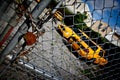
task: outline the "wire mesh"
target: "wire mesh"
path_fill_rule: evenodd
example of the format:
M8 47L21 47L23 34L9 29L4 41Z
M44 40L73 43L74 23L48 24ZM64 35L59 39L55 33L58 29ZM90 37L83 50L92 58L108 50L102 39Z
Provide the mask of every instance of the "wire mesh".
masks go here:
M39 21L39 20L43 21L41 25L40 24L41 29L39 29L40 31L45 30L45 33L37 38L37 42L31 46L26 46L24 50L31 50L26 54L22 56L18 55L16 55L18 52L22 50L21 47L24 42L24 39L20 40L20 41L10 53L6 57L4 62L5 63L0 66L0 79L3 80L37 80L107 80L111 79L115 80L119 80L120 76L119 78L120 72L119 74L120 67L119 69L120 63L119 65L120 59L120 42L119 27L120 8L120 4L119 0L65 0L52 0L51 2L44 10L39 16L38 20L34 19L35 23ZM61 24L69 27L72 31L73 32L69 33L71 32L65 28L66 32L61 33L58 26L62 25ZM56 16L51 12L55 10L59 11L62 16L62 20L60 21L57 14L57 16ZM99 62L101 57L105 59L108 62L100 66L100 62ZM79 40L75 39L73 31L74 32L79 36ZM62 2L61 6L57 7L55 6L61 2ZM100 53L100 49L106 52L101 54ZM98 59L98 63L93 62L97 59ZM72 34L67 38L67 34ZM29 30L30 32L32 29L32 25ZM89 60L89 54L93 55L91 56ZM86 39L85 33L88 37ZM80 29L82 32L78 31ZM94 56L97 55L97 58ZM82 43L85 42L84 44ZM75 46L78 45L77 47Z

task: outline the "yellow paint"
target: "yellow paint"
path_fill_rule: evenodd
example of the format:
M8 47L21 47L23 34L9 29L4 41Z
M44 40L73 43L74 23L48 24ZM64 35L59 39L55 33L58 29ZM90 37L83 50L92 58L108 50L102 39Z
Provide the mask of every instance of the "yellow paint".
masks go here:
M54 14L54 17L58 19L60 21L64 20L63 19L62 14L60 11L56 11Z

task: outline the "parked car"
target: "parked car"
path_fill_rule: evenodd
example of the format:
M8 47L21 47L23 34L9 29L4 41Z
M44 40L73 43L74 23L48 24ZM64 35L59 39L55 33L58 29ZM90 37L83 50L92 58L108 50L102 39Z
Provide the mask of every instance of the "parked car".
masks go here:
M76 51L77 51L78 54L83 57L89 60L92 59L94 59L94 63L96 64L103 65L107 64L108 62L104 57L105 53L105 49L104 51L101 46L100 46L90 39L90 37L85 34L82 30L78 29L78 30L80 34L75 33L71 28L65 25L61 24L60 24L57 29L58 29L58 30L65 39L67 40L68 44L72 44L72 48Z

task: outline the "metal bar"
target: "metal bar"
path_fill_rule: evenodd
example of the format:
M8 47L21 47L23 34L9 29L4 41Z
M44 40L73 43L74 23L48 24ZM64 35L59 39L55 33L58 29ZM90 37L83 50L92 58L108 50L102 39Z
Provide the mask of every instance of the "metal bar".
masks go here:
M13 4L14 3L12 3L8 5L7 9L5 9L5 11L3 15L2 14L1 19L7 22L9 22L11 18L15 15L15 10L12 8Z
M3 31L0 36L0 41L2 41L6 34L9 30L10 29L10 25L8 23L7 25Z
M0 36L0 42L5 36L8 31L11 28L11 26L14 27L15 27L18 22L15 21L16 18L15 17L16 15L14 14L13 17L10 19L7 25L1 34ZM12 23L13 23L14 20L14 25ZM12 24L12 25L11 25Z
M10 27L11 26L16 27L16 26L18 23L18 21L16 20L18 17L15 12L15 9L14 11L12 7L15 7L13 5L15 4L13 3L11 4L10 4L7 8L5 12L1 18L3 20L7 22L8 24L2 32L1 34L3 35L0 35L0 42L2 40L8 31ZM28 3L31 4L31 2Z
M32 15L35 17L33 18L37 18L48 5L52 0L41 0L41 1L34 9L32 13Z
M19 37L26 33L28 29L28 27L24 22L21 27L20 25L20 27L17 32L9 43L5 48L0 54L0 64L3 62L6 55L9 54L10 51L13 50L14 46L15 47L19 40ZM32 13L33 18L37 18L41 13L44 9L46 7L47 7L49 1L50 4L51 0L43 0L37 5L37 9L36 7ZM40 13L39 11L40 9ZM47 4L46 5L46 3L47 3ZM38 13L39 13L39 14L38 15Z
M6 33L7 35L9 34L7 34L10 28L13 28L18 26L19 24L24 22L25 21L18 22L16 21L17 17L18 16L14 14L14 15L9 21L5 28L2 32L0 36L0 40L2 43L2 41L5 37ZM9 33L10 36L11 33ZM12 31L11 30L11 32L12 32Z
M0 8L0 20L2 16L8 7L11 3L13 1L9 0L1 0L0 3L1 3Z
M61 77L53 76L55 74L48 73L50 72L43 70L45 69L39 68L33 64L32 63L28 63L22 60L19 60L21 61L17 63L19 64L14 67L18 67L16 66L23 68L24 70L24 66L26 70L29 70L36 74L41 75L43 77L45 77L45 79L54 80L63 80ZM10 63L8 62L12 60L13 56L14 55L9 55L6 57L5 64L9 64L9 65L5 65L9 67L10 65ZM5 70L1 72L4 73L4 71L7 71Z
M10 34L13 30L13 27L10 27L10 28L7 33L6 33L4 37L0 42L0 47L1 47L3 43L7 40Z
M1 17L0 15L1 19L1 21L3 21L7 23L7 25L5 26L1 24L0 26L5 28L1 28L5 30L2 30L0 37L0 41L3 39L10 28L11 24L10 26L10 22L13 18L14 15L15 17L15 11L10 7L14 4L9 4L5 10L4 15L3 13ZM15 23L15 18L14 21ZM1 10L1 12L2 12L2 11ZM9 24L8 25L8 23L9 23ZM12 24L12 26L13 26L13 25Z
M57 10L62 4L64 0L61 0L53 10L49 16L48 16L46 20L43 21L43 23L47 22L51 17Z
M20 64L19 62L19 65L24 66L28 69L33 71L35 73L39 74L43 76L47 79L54 80L61 80L61 79L54 76L54 77L48 72L45 71L39 68L40 69L34 68L36 67L29 63L24 64L23 60Z
M57 6L56 6L52 12L53 15L62 4L64 0L61 0Z

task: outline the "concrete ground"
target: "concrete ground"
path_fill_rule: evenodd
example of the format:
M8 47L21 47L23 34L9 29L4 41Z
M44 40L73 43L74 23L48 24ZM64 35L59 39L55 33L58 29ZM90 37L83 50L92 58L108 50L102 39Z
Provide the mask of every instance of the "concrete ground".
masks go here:
M35 46L33 49L28 55L30 61L29 62L35 65L39 68L41 67L43 69L49 72L55 76L57 76L61 77L66 80L81 79L86 79L88 80L88 78L81 73L81 70L84 70L88 68L88 65L83 61L81 61L74 56L68 49L65 45L62 40L62 38L55 29L56 26L57 28L57 25L53 23L52 25L52 20L50 20L50 21L44 24L43 27L46 31L44 35L40 37L39 36L39 41ZM69 76L74 76L72 77Z

